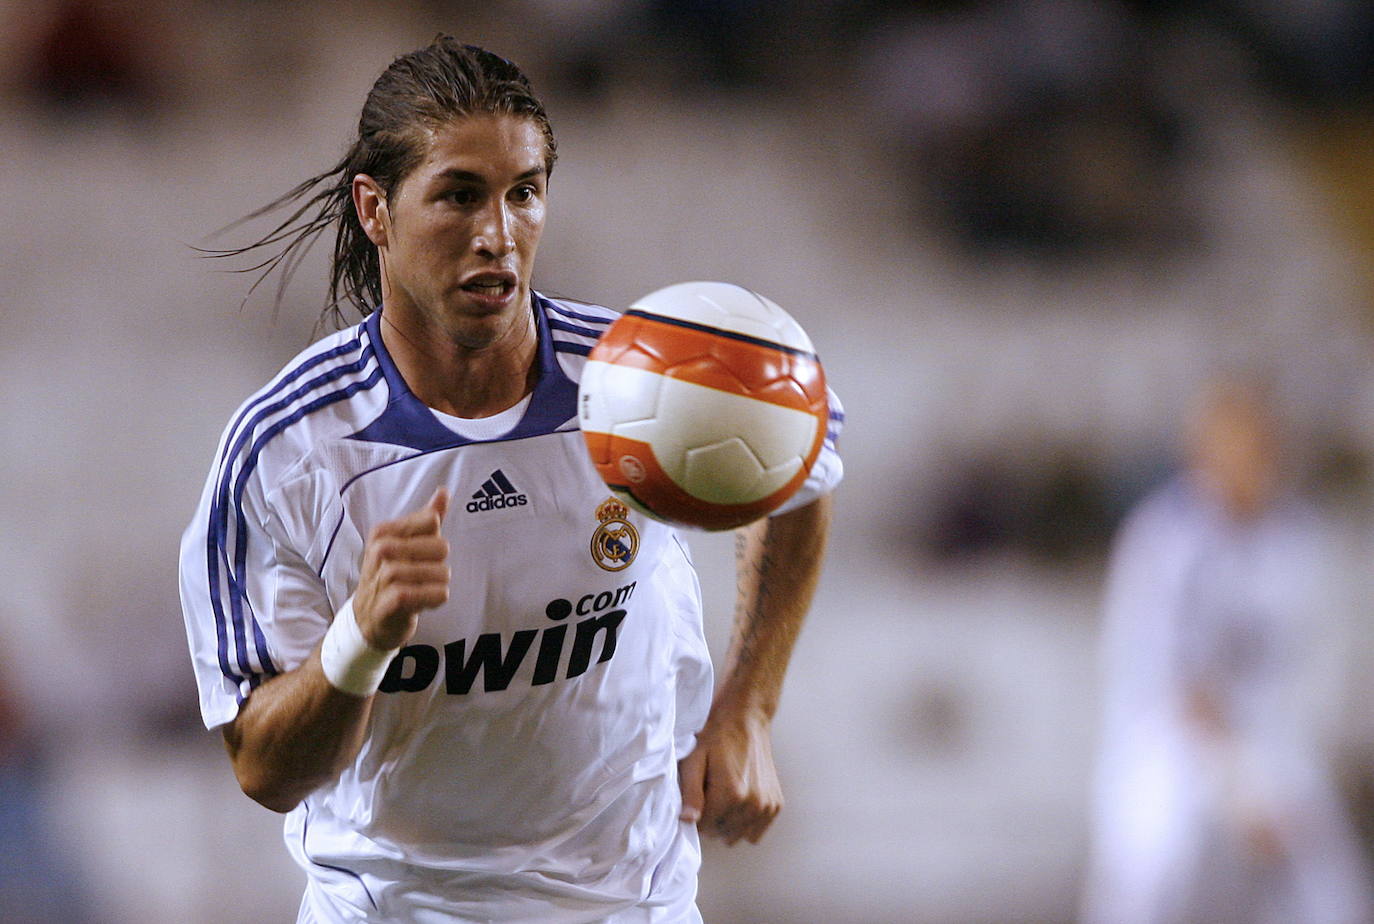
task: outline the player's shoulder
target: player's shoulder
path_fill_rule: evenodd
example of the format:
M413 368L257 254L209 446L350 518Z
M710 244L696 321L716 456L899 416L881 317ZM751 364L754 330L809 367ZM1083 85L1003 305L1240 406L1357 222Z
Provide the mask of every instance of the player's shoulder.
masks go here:
M624 312L603 305L564 296L553 296L543 293L537 293L537 302L545 313L545 317L558 322L560 329L569 326L582 326L586 328L604 330Z
M563 297L552 297L537 292L536 304L541 313L553 351L568 375L577 380L587 356L600 338L622 312L594 303Z
M1193 502L1191 485L1180 475L1174 474L1148 489L1126 509L1115 531L1111 544L1118 557L1143 544L1154 544L1161 534L1175 529L1180 519L1189 515Z
M321 441L357 431L385 407L385 376L365 322L323 336L294 356L266 384L247 398L233 413L221 439L219 458L222 466L257 467L266 464L275 469L290 465Z

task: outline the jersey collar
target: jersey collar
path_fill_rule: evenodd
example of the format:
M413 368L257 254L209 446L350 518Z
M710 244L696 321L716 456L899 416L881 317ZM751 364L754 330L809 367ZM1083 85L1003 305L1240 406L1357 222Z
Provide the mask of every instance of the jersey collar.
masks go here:
M349 438L404 446L424 451L446 448L482 441L469 439L448 428L413 393L398 370L383 341L380 328L382 309L377 309L367 316L360 326L361 332L371 341L388 388L389 399L386 408L373 422ZM539 367L539 374L528 408L516 426L499 439L508 440L540 435L553 432L576 416L577 385L567 377L556 357L547 317L548 303L539 293L531 291L531 298L537 333L536 361Z

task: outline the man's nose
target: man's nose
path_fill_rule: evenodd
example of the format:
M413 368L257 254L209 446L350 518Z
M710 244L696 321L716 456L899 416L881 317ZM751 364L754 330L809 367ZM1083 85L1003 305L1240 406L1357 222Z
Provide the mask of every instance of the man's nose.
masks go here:
M474 247L480 254L497 257L503 257L514 249L515 244L512 231L512 222L509 208L504 201L490 203L481 213L474 243Z

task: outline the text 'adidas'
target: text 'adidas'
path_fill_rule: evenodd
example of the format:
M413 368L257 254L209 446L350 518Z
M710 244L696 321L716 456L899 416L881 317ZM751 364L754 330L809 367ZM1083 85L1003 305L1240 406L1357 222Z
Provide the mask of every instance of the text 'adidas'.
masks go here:
M501 470L497 469L491 474L478 491L474 492L471 501L465 506L468 512L478 512L526 505L528 501L526 495L518 491Z

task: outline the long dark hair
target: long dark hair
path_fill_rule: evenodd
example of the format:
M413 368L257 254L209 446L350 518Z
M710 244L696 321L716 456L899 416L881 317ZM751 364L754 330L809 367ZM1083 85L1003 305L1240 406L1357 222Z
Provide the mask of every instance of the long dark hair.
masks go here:
M388 196L420 161L424 150L424 132L454 119L478 113L507 114L531 118L545 137L545 168L551 173L556 157L556 143L544 106L535 96L527 77L510 61L475 46L462 44L449 35L439 35L429 46L396 58L375 82L361 111L356 139L336 166L303 182L279 198L234 223L230 228L280 209L294 209L276 227L246 247L201 251L212 257L231 257L268 250L270 256L240 272L260 272L248 295L275 271L281 271L276 298L278 304L295 270L321 234L337 223L328 297L320 319L345 323L344 306L350 305L364 316L382 303L379 255L359 222L351 197L352 180L359 173L373 177Z

